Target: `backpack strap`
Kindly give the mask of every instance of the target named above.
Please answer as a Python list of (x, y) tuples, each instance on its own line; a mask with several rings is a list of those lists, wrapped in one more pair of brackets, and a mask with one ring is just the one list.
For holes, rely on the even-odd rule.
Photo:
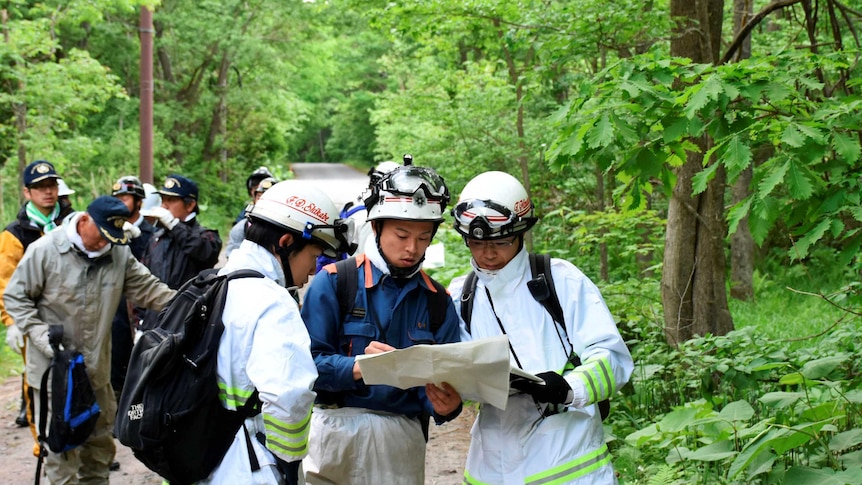
[(529, 258), (531, 273), (533, 280), (543, 280), (548, 290), (546, 295), (539, 296), (533, 292), (534, 298), (543, 305), (546, 310), (560, 327), (568, 340), (564, 315), (555, 287), (554, 281), (551, 274), (550, 267), (550, 256), (546, 254), (529, 253)]
[(461, 317), (465, 324), (465, 330), (469, 335), (471, 332), (471, 324), (473, 304), (473, 299), (477, 285), (477, 274), (473, 271), (469, 272), (462, 287), (461, 300)]
[(428, 278), (427, 281), (430, 281), (436, 291), (427, 291), (428, 300), (427, 304), (429, 315), (429, 325), (432, 333), (436, 333), (442, 326), (445, 320), (446, 312), (450, 298), (446, 288), (441, 284), (432, 278)]
[(355, 303), (358, 281), (358, 274), (357, 261), (355, 257), (351, 257), (346, 259), (338, 261), (334, 264), (337, 276), (336, 285), (336, 294), (339, 306), (340, 315), (343, 316), (353, 313), (357, 316), (364, 316), (365, 312), (365, 308), (355, 309)]

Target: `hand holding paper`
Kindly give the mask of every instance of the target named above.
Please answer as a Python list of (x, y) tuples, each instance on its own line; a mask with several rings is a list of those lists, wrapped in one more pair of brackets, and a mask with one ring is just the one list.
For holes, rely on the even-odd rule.
[(509, 393), (509, 374), (510, 370), (508, 340), (505, 335), (475, 341), (436, 345), (419, 345), (380, 354), (362, 355), (356, 357), (363, 379), (368, 385), (383, 384), (405, 389), (433, 383), (439, 385), (446, 381), (459, 393), (461, 398), (476, 400), (490, 404), (501, 409), (505, 409)]

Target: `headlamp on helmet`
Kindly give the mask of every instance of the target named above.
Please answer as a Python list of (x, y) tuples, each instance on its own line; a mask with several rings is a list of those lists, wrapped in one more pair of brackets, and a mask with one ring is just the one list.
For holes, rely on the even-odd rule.
[(538, 221), (534, 214), (534, 207), (521, 183), (511, 175), (503, 172), (492, 171), (478, 175), (467, 184), (462, 192), (458, 203), (452, 210), (455, 229), (465, 238), (486, 240), (504, 238), (520, 234), (530, 229)]

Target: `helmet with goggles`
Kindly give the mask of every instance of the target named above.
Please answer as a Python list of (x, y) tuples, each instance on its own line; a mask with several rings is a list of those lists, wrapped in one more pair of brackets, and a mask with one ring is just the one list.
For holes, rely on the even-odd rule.
[(442, 177), (431, 168), (412, 165), (412, 156), (404, 155), (405, 164), (385, 174), (370, 187), (370, 194), (364, 201), (368, 214), (367, 220), (371, 221), (381, 219), (397, 219), (415, 221), (430, 221), (438, 224), (443, 221), (443, 215), (450, 198), (448, 189)]
[(457, 204), (452, 211), (455, 229), (465, 238), (485, 240), (496, 239), (514, 236), (527, 231), (537, 222), (534, 212), (534, 207), (523, 185), (514, 177), (506, 173), (497, 171), (489, 171), (476, 176), (464, 187)]
[(253, 191), (258, 184), (265, 178), (274, 177), (268, 168), (264, 166), (260, 166), (259, 168), (255, 170), (247, 177), (246, 184), (247, 190), (249, 195), (253, 195)]
[(368, 171), (369, 181), (369, 187), (373, 186), (378, 183), (383, 176), (388, 173), (400, 167), (399, 163), (392, 161), (383, 161), (373, 167)]
[(261, 193), (261, 194), (265, 192), (274, 186), (277, 182), (276, 178), (270, 177), (266, 177), (260, 181), (254, 191), (256, 193)]
[(305, 239), (321, 244), (324, 248), (324, 254), (331, 257), (337, 257), (338, 253), (351, 252), (349, 241), (353, 241), (353, 220), (337, 219), (339, 211), (329, 197), (318, 189), (296, 180), (290, 180), (277, 183), (265, 191), (249, 212), (249, 218), (263, 220), (294, 233)]
[(143, 184), (139, 178), (134, 176), (123, 176), (116, 181), (112, 187), (112, 195), (115, 196), (125, 194), (129, 194), (143, 200), (146, 196)]

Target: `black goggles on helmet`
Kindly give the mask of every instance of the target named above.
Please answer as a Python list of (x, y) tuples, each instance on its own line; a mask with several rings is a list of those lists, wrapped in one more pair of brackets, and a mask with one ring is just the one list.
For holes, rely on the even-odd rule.
[[(477, 239), (486, 239), (492, 237), (502, 237), (513, 232), (514, 226), (521, 218), (506, 207), (490, 200), (471, 199), (460, 203), (452, 209), (452, 214), (459, 225), (469, 227), (465, 236)], [(477, 214), (475, 209), (491, 209), (500, 215)]]
[(393, 194), (411, 196), (420, 190), (425, 193), (426, 198), (442, 201), (443, 206), (447, 205), (449, 198), (449, 193), (442, 177), (432, 170), (425, 167), (405, 166), (384, 175), (379, 184), (381, 191), (386, 191)]
[(138, 196), (144, 199), (145, 195), (143, 186), (132, 180), (120, 180), (114, 185), (113, 190), (113, 195), (130, 194)]

